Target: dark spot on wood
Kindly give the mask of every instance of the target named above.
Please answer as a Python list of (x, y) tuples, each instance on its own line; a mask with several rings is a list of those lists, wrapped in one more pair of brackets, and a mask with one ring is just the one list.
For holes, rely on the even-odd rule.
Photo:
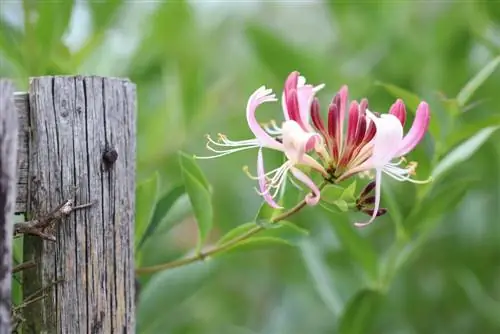
[(109, 149), (104, 152), (103, 157), (104, 162), (108, 165), (113, 165), (116, 161), (118, 158), (118, 152), (114, 149)]

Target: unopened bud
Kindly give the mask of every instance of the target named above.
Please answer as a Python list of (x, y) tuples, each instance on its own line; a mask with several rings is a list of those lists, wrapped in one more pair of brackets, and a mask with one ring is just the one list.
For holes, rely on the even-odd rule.
[[(378, 217), (384, 215), (386, 212), (387, 214), (387, 209), (385, 208), (380, 208), (377, 212), (376, 216)], [(361, 211), (367, 214), (367, 215), (372, 216), (374, 212), (374, 209), (364, 209)]]

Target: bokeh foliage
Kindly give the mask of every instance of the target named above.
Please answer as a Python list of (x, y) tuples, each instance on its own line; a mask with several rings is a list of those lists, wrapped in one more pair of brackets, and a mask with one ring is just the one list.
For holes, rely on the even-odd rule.
[[(351, 98), (368, 97), (371, 110), (385, 112), (396, 97), (404, 98), (411, 116), (421, 98), (430, 103), (433, 118), (429, 136), (408, 158), (419, 161), (418, 178), (435, 175), (435, 182), (425, 187), (385, 181), (383, 204), (390, 212), (365, 229), (355, 229), (351, 223), (360, 216), (308, 207), (290, 220), (310, 232), (286, 235), (292, 246), (263, 242), (202, 262), (141, 278), (142, 288), (137, 320), (139, 333), (434, 333), (495, 333), (500, 331), (500, 221), (500, 130), (500, 70), (496, 69), (500, 53), (500, 6), (494, 1), (387, 1), (277, 2), (93, 1), (16, 1), (0, 2), (0, 75), (15, 79), (20, 88), (26, 88), (28, 76), (63, 74), (91, 74), (128, 77), (138, 85), (137, 208), (136, 234), (137, 266), (145, 266), (175, 259), (195, 249), (200, 239), (212, 244), (229, 230), (253, 220), (262, 202), (241, 167), (246, 163), (253, 169), (256, 152), (246, 152), (199, 163), (200, 169), (180, 169), (187, 163), (177, 151), (204, 154), (205, 134), (222, 132), (235, 139), (249, 137), (243, 115), (248, 96), (263, 83), (280, 94), (285, 77), (291, 70), (299, 70), (310, 82), (328, 85), (319, 95), (324, 108), (341, 84), (349, 84)], [(206, 210), (192, 209), (187, 194), (196, 193), (198, 203), (211, 202), (214, 206)], [(259, 115), (266, 119), (281, 117), (278, 105), (263, 107)], [(196, 220), (205, 225), (201, 234), (197, 231)], [(279, 156), (269, 154), (268, 161), (279, 162)], [(359, 180), (358, 190), (367, 180)]]

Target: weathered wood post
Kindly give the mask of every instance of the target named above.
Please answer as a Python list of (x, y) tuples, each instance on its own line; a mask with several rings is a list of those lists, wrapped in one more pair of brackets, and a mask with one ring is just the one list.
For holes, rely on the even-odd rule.
[(32, 235), (24, 235), (24, 261), (32, 260), (38, 265), (23, 272), (23, 293), (25, 298), (37, 293), (45, 293), (46, 297), (25, 307), (23, 333), (86, 333), (135, 333), (133, 240), (135, 198), (136, 112), (136, 86), (128, 80), (90, 76), (32, 77), (28, 94), (17, 98), (18, 113), (29, 115), (30, 125), (28, 148), (28, 212), (31, 219), (42, 217), (70, 199), (76, 205), (95, 201), (94, 205), (84, 210), (75, 211), (57, 223), (53, 223), (43, 233), (55, 236), (55, 242)]
[(16, 195), (16, 185), (17, 177), (16, 173), (18, 121), (14, 103), (13, 86), (9, 81), (0, 79), (0, 334), (6, 334), (11, 332), (11, 300), (12, 256), (12, 241), (14, 214)]

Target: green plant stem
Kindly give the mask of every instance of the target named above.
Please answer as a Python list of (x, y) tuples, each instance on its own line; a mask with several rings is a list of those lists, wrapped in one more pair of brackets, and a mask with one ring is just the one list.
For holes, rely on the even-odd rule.
[[(147, 267), (139, 268), (135, 270), (136, 275), (149, 274), (168, 269), (170, 269), (182, 266), (199, 261), (203, 260), (207, 257), (212, 256), (225, 251), (237, 245), (241, 242), (246, 240), (263, 230), (265, 230), (265, 226), (257, 225), (243, 234), (234, 238), (219, 246), (205, 252), (201, 252), (189, 257), (162, 264)], [(299, 211), (307, 205), (304, 199), (295, 206), (289, 210), (272, 218), (270, 222), (275, 223), (285, 219)], [(324, 182), (319, 187), (320, 190), (328, 183)]]

